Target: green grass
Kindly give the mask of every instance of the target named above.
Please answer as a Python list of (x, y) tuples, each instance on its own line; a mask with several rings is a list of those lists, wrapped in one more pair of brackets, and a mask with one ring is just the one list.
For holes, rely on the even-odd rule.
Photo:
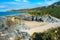
[[(48, 30), (49, 31), (46, 31), (42, 33), (38, 32), (40, 33), (35, 32), (32, 36), (33, 40), (37, 40), (35, 39), (42, 40), (60, 40), (60, 27), (54, 29), (53, 28)], [(39, 36), (40, 36), (40, 37), (39, 38)]]

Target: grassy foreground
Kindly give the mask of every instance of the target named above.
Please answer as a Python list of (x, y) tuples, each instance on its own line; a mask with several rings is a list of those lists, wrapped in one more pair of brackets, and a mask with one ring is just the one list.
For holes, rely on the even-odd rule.
[(40, 33), (35, 32), (32, 36), (33, 40), (60, 40), (60, 27), (54, 29), (53, 28), (48, 30), (49, 31), (46, 31), (42, 33), (38, 32)]

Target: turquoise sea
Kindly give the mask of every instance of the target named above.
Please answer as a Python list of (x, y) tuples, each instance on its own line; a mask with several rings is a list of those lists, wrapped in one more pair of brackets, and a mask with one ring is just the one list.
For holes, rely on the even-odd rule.
[(0, 16), (8, 16), (19, 15), (23, 13), (21, 12), (0, 12)]

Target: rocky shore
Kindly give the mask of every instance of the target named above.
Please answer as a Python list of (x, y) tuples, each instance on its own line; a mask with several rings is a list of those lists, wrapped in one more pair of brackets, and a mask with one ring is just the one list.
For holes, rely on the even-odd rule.
[[(57, 23), (60, 22), (60, 19), (57, 19), (57, 18), (53, 17), (51, 15), (46, 15), (46, 16), (31, 16), (31, 15), (22, 14), (24, 15), (12, 16), (10, 17), (10, 16), (9, 17), (5, 17), (5, 18), (0, 18), (0, 38), (1, 40), (15, 40), (16, 37), (20, 37), (22, 40), (29, 40), (29, 39), (32, 39), (30, 38), (30, 34), (29, 33), (32, 31), (32, 32), (35, 32), (34, 30), (36, 29), (36, 32), (38, 32), (37, 30), (38, 30), (38, 28), (40, 28), (40, 30), (41, 30), (41, 28), (43, 28), (44, 27), (45, 30), (46, 28), (44, 26), (46, 26), (48, 28), (49, 25), (49, 28), (56, 25), (54, 23)], [(50, 23), (52, 24), (50, 25)], [(31, 29), (33, 29), (31, 30)], [(42, 29), (44, 31), (44, 30)], [(30, 25), (31, 24), (31, 25)], [(53, 24), (54, 24), (54, 25)], [(36, 28), (37, 28), (37, 29)], [(33, 30), (33, 31), (32, 30)], [(30, 31), (30, 32), (29, 31)], [(41, 32), (41, 31), (40, 32)]]

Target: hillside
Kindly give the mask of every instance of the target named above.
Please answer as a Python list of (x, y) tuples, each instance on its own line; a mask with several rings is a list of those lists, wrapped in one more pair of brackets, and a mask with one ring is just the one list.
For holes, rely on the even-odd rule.
[(37, 15), (35, 16), (39, 15), (42, 16), (43, 15), (47, 15), (45, 14), (51, 15), (60, 19), (60, 1), (58, 2), (52, 4), (52, 5), (40, 7), (28, 9), (24, 9), (16, 10), (7, 11), (10, 12), (21, 12), (28, 13), (32, 15)]

